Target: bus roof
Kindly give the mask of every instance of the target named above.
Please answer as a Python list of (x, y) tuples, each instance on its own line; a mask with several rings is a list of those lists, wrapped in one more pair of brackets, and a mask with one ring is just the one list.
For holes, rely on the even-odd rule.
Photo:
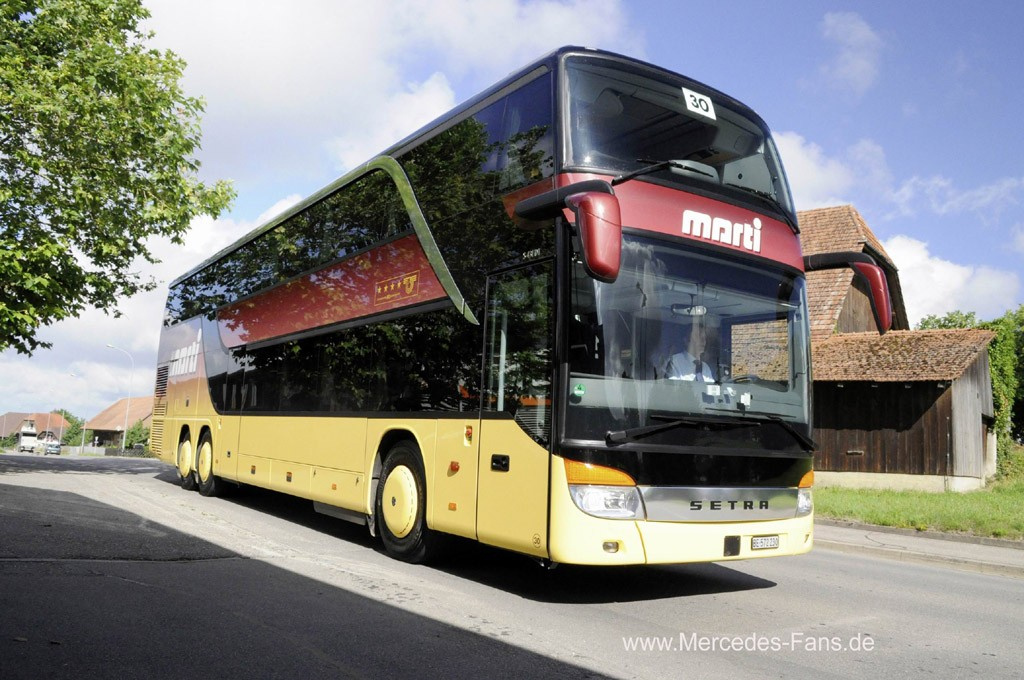
[[(745, 114), (763, 123), (762, 119), (748, 107), (732, 97), (710, 86), (669, 70), (641, 60), (604, 50), (578, 46), (563, 46), (512, 72), (491, 86), (461, 103), (383, 151), (379, 155), (393, 156), (416, 142), (428, 139), (458, 122), (481, 104), (517, 81), (540, 69), (556, 70), (559, 63), (565, 55), (578, 54), (606, 57), (635, 64), (690, 81), (715, 97), (726, 100), (733, 107), (743, 110)], [(265, 222), (181, 275), (172, 280), (168, 285), (173, 286), (211, 265), (235, 250), (278, 225), (365, 173), (367, 165), (374, 159), (369, 159), (327, 185)]]

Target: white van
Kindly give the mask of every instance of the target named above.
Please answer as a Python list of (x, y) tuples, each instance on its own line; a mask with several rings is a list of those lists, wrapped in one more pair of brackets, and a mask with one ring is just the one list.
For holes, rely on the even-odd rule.
[(37, 442), (37, 436), (34, 421), (28, 420), (23, 423), (19, 436), (19, 445), (18, 449), (19, 453), (24, 452), (30, 453), (34, 451), (35, 446)]

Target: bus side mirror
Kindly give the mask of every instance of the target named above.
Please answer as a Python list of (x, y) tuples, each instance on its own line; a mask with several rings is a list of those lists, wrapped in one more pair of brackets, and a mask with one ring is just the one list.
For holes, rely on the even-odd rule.
[(583, 254), (585, 269), (590, 276), (603, 282), (613, 282), (617, 279), (621, 262), (621, 218), (619, 204), (611, 185), (603, 180), (585, 180), (549, 191), (520, 201), (514, 208), (514, 214), (517, 218), (530, 222), (552, 219), (563, 214), (563, 210), (567, 208), (573, 212)]
[(869, 300), (879, 333), (883, 334), (891, 328), (893, 309), (888, 285), (884, 270), (867, 254), (855, 252), (836, 252), (804, 257), (804, 267), (806, 272), (842, 268), (851, 268), (859, 279), (866, 283), (870, 291)]
[(602, 282), (611, 283), (615, 281), (619, 273), (621, 261), (621, 220), (618, 200), (615, 196), (602, 193), (582, 193), (571, 195), (565, 199), (566, 205), (573, 211), (583, 253), (585, 269), (590, 276)]
[(880, 334), (883, 334), (892, 327), (892, 303), (885, 273), (879, 265), (856, 262), (851, 264), (854, 270), (861, 278), (867, 282), (871, 293), (871, 304), (876, 323)]

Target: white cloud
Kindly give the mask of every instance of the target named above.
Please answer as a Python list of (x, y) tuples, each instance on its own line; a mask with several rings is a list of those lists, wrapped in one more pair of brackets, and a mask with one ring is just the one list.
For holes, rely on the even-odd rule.
[(993, 318), (1015, 306), (1021, 283), (1018, 274), (985, 266), (965, 266), (931, 255), (927, 243), (904, 235), (897, 235), (885, 241), (883, 246), (897, 266), (910, 323), (914, 325), (923, 317), (929, 315), (942, 315), (954, 310), (973, 311), (982, 319)]
[[(435, 0), (428, 2), (406, 0), (397, 4), (396, 19), (404, 24), (407, 34), (414, 37), (414, 50), (418, 42), (445, 54), (447, 69), (456, 74), (476, 69), (496, 78), (561, 45), (574, 44), (611, 49), (628, 44), (632, 55), (642, 57), (642, 46), (629, 29), (624, 4), (616, 0), (574, 0), (523, 2), (516, 0)], [(511, 27), (528, 27), (528, 30), (510, 30)], [(496, 40), (500, 40), (501, 48), (496, 48)]]
[(1024, 191), (1024, 177), (1005, 177), (989, 184), (965, 190), (956, 187), (951, 179), (939, 175), (925, 178), (914, 176), (902, 183), (898, 188), (891, 192), (890, 197), (900, 215), (913, 215), (923, 210), (939, 215), (948, 215), (966, 212), (976, 212), (984, 218), (994, 218), (998, 212), (1004, 208), (1018, 203), (1020, 194)]
[(832, 60), (821, 67), (820, 71), (831, 87), (850, 92), (860, 97), (874, 84), (878, 77), (883, 43), (881, 39), (868, 23), (855, 13), (846, 12), (826, 13), (821, 25), (821, 35), (838, 48), (838, 52)]
[(329, 143), (343, 170), (351, 169), (368, 160), (392, 144), (402, 139), (451, 108), (455, 103), (454, 94), (444, 74), (436, 73), (422, 83), (411, 83), (406, 90), (392, 94), (376, 106), (367, 108), (363, 113), (367, 120), (360, 121), (359, 128), (369, 130), (368, 134), (357, 135), (351, 134), (339, 136)]
[[(243, 225), (248, 226), (257, 227), (280, 215), (286, 210), (300, 201), (303, 197), (298, 194), (292, 194), (281, 199), (262, 212), (256, 219), (253, 225)], [(233, 229), (237, 229), (237, 225), (233, 225)], [(240, 236), (248, 232), (243, 232)]]
[[(363, 2), (359, 0), (263, 0), (256, 2), (237, 0), (150, 0), (147, 4), (153, 15), (148, 25), (157, 33), (157, 44), (172, 49), (187, 61), (186, 86), (190, 92), (205, 96), (203, 163), (206, 173), (239, 179), (288, 170), (320, 175), (337, 170), (339, 152), (343, 167), (354, 167), (455, 104), (453, 77), (467, 81), (460, 97), (467, 97), (515, 68), (563, 44), (576, 42), (643, 55), (642, 42), (631, 32), (621, 0), (491, 0), (487, 3), (462, 0)], [(508, 30), (526, 25), (530, 30)]]
[(775, 135), (775, 140), (778, 146), (794, 196), (794, 201), (798, 210), (804, 210), (849, 202), (848, 194), (857, 179), (854, 173), (842, 160), (828, 157), (821, 147), (794, 132), (782, 132)]
[[(886, 204), (893, 206), (886, 219), (910, 217), (922, 213), (943, 217), (971, 213), (983, 224), (997, 224), (1002, 212), (1020, 204), (1024, 192), (1024, 177), (1006, 177), (969, 189), (960, 189), (950, 178), (939, 176), (926, 177), (915, 176), (898, 183), (889, 167), (884, 148), (873, 140), (865, 138), (832, 156), (824, 148), (795, 132), (780, 132), (775, 137), (794, 195), (794, 200), (799, 210), (849, 203)], [(1024, 252), (1024, 226), (1017, 226), (1010, 236), (1015, 248)]]
[(867, 194), (882, 195), (889, 193), (892, 181), (892, 176), (888, 166), (884, 149), (875, 140), (863, 139), (843, 150), (839, 155), (831, 156), (819, 145), (794, 132), (782, 132), (775, 136), (794, 195), (794, 199), (798, 209), (803, 210), (853, 202), (854, 196)]

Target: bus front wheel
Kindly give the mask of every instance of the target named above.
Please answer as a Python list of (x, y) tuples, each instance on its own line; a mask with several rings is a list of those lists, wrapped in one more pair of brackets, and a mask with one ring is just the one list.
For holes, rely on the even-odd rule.
[(193, 490), (197, 488), (197, 484), (193, 468), (193, 454), (191, 442), (188, 436), (184, 436), (180, 442), (178, 447), (176, 465), (179, 477), (179, 481), (182, 488), (186, 490)]
[(198, 488), (201, 495), (206, 496), (217, 496), (220, 492), (221, 482), (213, 473), (213, 454), (212, 439), (209, 432), (203, 432), (198, 445), (197, 465), (196, 474), (198, 478)]
[(375, 508), (379, 530), (386, 551), (395, 558), (412, 563), (425, 562), (431, 554), (435, 539), (433, 532), (427, 527), (425, 519), (426, 499), (423, 465), (417, 447), (410, 442), (402, 441), (394, 445), (389, 451), (383, 463), (376, 493)]

